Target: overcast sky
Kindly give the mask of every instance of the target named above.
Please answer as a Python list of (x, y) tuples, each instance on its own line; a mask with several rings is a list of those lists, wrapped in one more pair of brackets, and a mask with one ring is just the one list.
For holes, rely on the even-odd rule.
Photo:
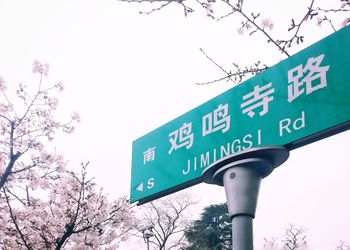
[[(195, 14), (185, 17), (180, 6), (174, 6), (151, 15), (139, 15), (138, 10), (149, 10), (151, 6), (133, 5), (110, 0), (33, 0), (29, 1), (9, 0), (0, 0), (0, 74), (11, 85), (20, 81), (30, 85), (32, 80), (31, 65), (34, 58), (50, 64), (49, 82), (62, 80), (66, 87), (60, 99), (62, 117), (69, 116), (70, 111), (77, 111), (83, 119), (72, 136), (58, 138), (57, 146), (70, 162), (70, 167), (76, 168), (81, 161), (90, 161), (90, 173), (112, 198), (129, 195), (132, 141), (232, 87), (233, 83), (225, 82), (202, 86), (194, 84), (222, 77), (220, 70), (202, 55), (199, 48), (203, 49), (225, 67), (232, 62), (247, 64), (260, 60), (272, 65), (282, 60), (283, 56), (258, 35), (249, 38), (237, 34), (237, 19), (226, 19), (218, 23), (205, 16), (206, 12), (199, 9)], [(288, 161), (273, 172), (262, 184), (254, 226), (256, 243), (260, 245), (263, 237), (281, 236), (289, 223), (307, 228), (310, 249), (334, 249), (339, 240), (350, 242), (349, 228), (350, 222), (350, 193), (349, 148), (350, 132), (346, 132), (293, 151)], [(275, 34), (288, 28), (290, 17), (301, 18), (306, 7), (299, 3), (280, 1), (253, 1), (247, 7), (273, 20)], [(201, 202), (202, 206), (225, 201), (224, 189), (206, 184), (200, 184), (186, 190), (195, 195)], [(295, 49), (294, 52), (317, 41), (332, 31), (328, 28), (320, 29), (309, 36), (312, 27), (306, 33), (305, 44)]]

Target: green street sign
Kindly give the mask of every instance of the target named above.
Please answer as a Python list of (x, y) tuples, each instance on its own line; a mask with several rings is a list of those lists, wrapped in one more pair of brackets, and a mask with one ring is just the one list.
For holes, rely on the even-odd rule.
[(132, 203), (137, 201), (141, 204), (201, 182), (200, 176), (203, 170), (211, 164), (227, 156), (248, 148), (260, 146), (284, 146), (293, 149), (343, 131), (350, 127), (350, 26), (338, 31), (243, 83), (227, 91), (134, 141), (132, 149), (131, 190), (130, 199)]

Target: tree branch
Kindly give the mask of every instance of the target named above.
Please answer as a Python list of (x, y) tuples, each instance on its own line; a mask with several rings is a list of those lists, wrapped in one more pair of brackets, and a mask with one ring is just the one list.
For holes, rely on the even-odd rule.
[(22, 241), (26, 248), (26, 249), (31, 250), (33, 250), (32, 249), (25, 238), (24, 234), (22, 233), (21, 229), (20, 229), (15, 216), (13, 212), (12, 208), (10, 204), (9, 198), (6, 192), (6, 188), (4, 187), (2, 188), (4, 193), (7, 205), (9, 209), (10, 215), (12, 221), (15, 226), (16, 230), (19, 234)]

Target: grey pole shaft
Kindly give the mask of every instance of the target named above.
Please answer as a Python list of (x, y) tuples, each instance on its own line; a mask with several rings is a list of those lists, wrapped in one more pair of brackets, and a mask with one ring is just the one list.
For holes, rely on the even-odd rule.
[(221, 160), (213, 164), (203, 171), (202, 178), (205, 182), (212, 184), (216, 184), (224, 186), (226, 195), (229, 214), (232, 219), (232, 246), (233, 250), (253, 250), (253, 220), (256, 210), (261, 179), (267, 176), (278, 166), (287, 160), (289, 156), (289, 152), (287, 148), (283, 147), (262, 147), (256, 148), (248, 149)]
[(253, 220), (255, 212), (261, 179), (261, 175), (258, 170), (252, 167), (246, 167), (250, 163), (245, 162), (246, 166), (237, 166), (226, 170), (223, 177), (225, 190), (228, 203), (229, 213), (232, 219), (232, 244), (233, 250), (253, 250)]
[(253, 250), (253, 219), (251, 216), (245, 215), (241, 215), (233, 217), (232, 222), (232, 234), (233, 250)]

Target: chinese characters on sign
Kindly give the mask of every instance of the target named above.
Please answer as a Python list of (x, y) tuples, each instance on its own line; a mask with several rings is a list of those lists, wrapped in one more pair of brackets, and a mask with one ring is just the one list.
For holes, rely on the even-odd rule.
[(350, 27), (346, 27), (273, 66), (261, 73), (213, 98), (132, 142), (132, 157), (130, 203), (138, 201), (142, 204), (149, 201), (197, 184), (202, 181), (201, 174), (207, 167), (224, 158), (246, 149), (264, 146), (285, 146), (292, 150), (341, 132), (350, 129), (350, 73), (350, 51), (347, 46), (350, 42)]
[[(291, 102), (306, 91), (307, 95), (319, 89), (327, 87), (326, 71), (327, 72), (330, 66), (320, 66), (324, 58), (324, 54), (318, 56), (309, 58), (305, 66), (299, 65), (288, 71), (288, 98), (288, 102)], [(269, 102), (274, 101), (274, 89), (271, 82), (262, 86), (258, 85), (254, 87), (253, 91), (241, 97), (244, 102), (240, 105), (243, 114), (247, 114), (252, 119), (255, 115), (255, 110), (261, 108), (259, 115), (262, 116), (269, 112)], [(215, 109), (202, 117), (202, 136), (206, 136), (217, 131), (224, 133), (230, 129), (230, 121), (229, 108), (228, 104), (221, 104)], [(194, 141), (194, 135), (192, 131), (192, 122), (185, 123), (178, 129), (170, 133), (169, 136), (170, 148), (168, 152), (169, 156), (174, 150), (184, 147), (189, 150), (193, 145)], [(144, 152), (144, 164), (153, 161), (155, 156), (155, 147), (153, 147)]]
[(174, 131), (169, 134), (169, 142), (171, 143), (171, 147), (169, 151), (168, 150), (168, 154), (171, 154), (173, 150), (176, 150), (180, 148), (185, 146), (187, 150), (188, 149), (191, 148), (193, 144), (192, 124), (193, 123), (184, 123), (179, 129)]
[(148, 148), (144, 153), (143, 151), (144, 159), (143, 157), (144, 161), (144, 165), (145, 164), (149, 162), (154, 161), (155, 157), (155, 148), (157, 147), (151, 147), (153, 148)]
[[(291, 102), (304, 93), (310, 94), (319, 89), (324, 88), (327, 86), (326, 74), (330, 66), (320, 66), (324, 58), (324, 55), (318, 55), (320, 56), (308, 58), (305, 67), (301, 64), (289, 70), (287, 74), (288, 76), (288, 102)], [(271, 82), (260, 86), (262, 85), (255, 85), (253, 91), (246, 94), (242, 97), (242, 103), (240, 106), (243, 114), (247, 114), (252, 119), (258, 111), (259, 116), (263, 116), (269, 112), (269, 103), (273, 101), (275, 89), (273, 87), (272, 82)], [(203, 137), (218, 131), (225, 133), (230, 129), (231, 121), (231, 115), (229, 115), (229, 105), (227, 104), (221, 104), (211, 112), (203, 116), (202, 117), (202, 135)], [(169, 155), (180, 148), (184, 147), (188, 150), (194, 145), (194, 135), (192, 129), (192, 122), (182, 124), (182, 126), (168, 135), (170, 144)], [(156, 147), (150, 147), (144, 153), (144, 164), (153, 161), (155, 158), (155, 151)]]
[[(294, 100), (299, 96), (304, 93), (306, 88), (306, 93), (307, 95), (319, 89), (324, 88), (327, 86), (326, 72), (328, 71), (330, 65), (326, 66), (320, 67), (320, 65), (324, 58), (324, 55), (319, 55), (318, 57), (314, 58), (315, 57), (309, 58), (304, 68), (303, 69), (303, 65), (299, 65), (292, 69), (288, 71), (288, 81), (291, 85), (288, 85), (288, 102), (292, 102)], [(305, 82), (306, 86), (303, 86)]]
[(273, 96), (268, 96), (274, 93), (274, 89), (272, 87), (271, 89), (272, 83), (269, 83), (261, 87), (259, 86), (255, 86), (253, 92), (247, 94), (247, 95), (243, 96), (243, 100), (250, 99), (242, 104), (241, 103), (241, 108), (246, 108), (244, 109), (243, 110), (243, 114), (248, 113), (248, 114), (251, 118), (256, 114), (253, 110), (261, 106), (262, 106), (262, 111), (258, 113), (261, 116), (265, 115), (268, 111), (268, 103), (273, 100)]
[(207, 114), (202, 117), (202, 135), (205, 136), (214, 132), (221, 130), (222, 134), (228, 131), (230, 127), (230, 115), (228, 115), (228, 104), (224, 105), (220, 104), (217, 109), (216, 109), (212, 112)]

